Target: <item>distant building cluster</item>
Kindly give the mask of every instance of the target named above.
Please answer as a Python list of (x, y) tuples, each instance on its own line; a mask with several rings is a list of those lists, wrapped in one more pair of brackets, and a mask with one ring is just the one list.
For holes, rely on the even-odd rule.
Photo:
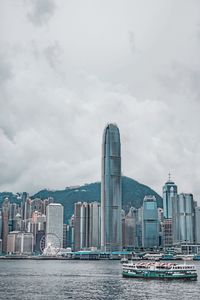
[(120, 135), (118, 127), (114, 124), (108, 124), (103, 132), (102, 153), (101, 203), (94, 201), (90, 203), (77, 201), (74, 206), (74, 213), (69, 220), (64, 220), (64, 209), (62, 205), (54, 202), (53, 198), (44, 199), (36, 198), (32, 200), (26, 192), (18, 196), (20, 204), (12, 203), (8, 197), (5, 198), (0, 209), (0, 253), (16, 255), (29, 254), (36, 254), (55, 255), (63, 249), (68, 249), (68, 251), (99, 250), (103, 252), (119, 252), (123, 250), (135, 251), (136, 249), (152, 251), (166, 249), (178, 248), (187, 253), (196, 253), (200, 251), (200, 208), (194, 200), (192, 194), (182, 193), (178, 194), (178, 189), (175, 183), (171, 179), (169, 173), (169, 180), (163, 185), (163, 208), (158, 207), (156, 197), (151, 195), (146, 195), (143, 200), (143, 204), (141, 208), (129, 207), (123, 210), (121, 167), (121, 150)]

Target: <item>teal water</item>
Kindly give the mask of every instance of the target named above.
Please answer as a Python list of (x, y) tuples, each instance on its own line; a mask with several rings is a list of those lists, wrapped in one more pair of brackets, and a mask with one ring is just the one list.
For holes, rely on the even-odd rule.
[(15, 260), (0, 260), (0, 299), (22, 299), (39, 299), (43, 300), (60, 299), (106, 299), (104, 300), (116, 299), (139, 300), (143, 299), (162, 300), (171, 299), (182, 300), (187, 299), (200, 300), (200, 262), (193, 262), (197, 267), (199, 277), (197, 281), (168, 281), (156, 280), (128, 279), (122, 278), (121, 273), (122, 266), (119, 261), (53, 261)]

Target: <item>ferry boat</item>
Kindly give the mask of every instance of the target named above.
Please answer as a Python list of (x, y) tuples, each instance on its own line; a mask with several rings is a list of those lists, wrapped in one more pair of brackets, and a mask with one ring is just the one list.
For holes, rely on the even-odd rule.
[(197, 273), (196, 269), (194, 265), (182, 264), (171, 263), (151, 262), (147, 263), (143, 262), (139, 262), (141, 263), (137, 263), (125, 264), (123, 266), (123, 271), (122, 273), (123, 277), (139, 278), (152, 279), (184, 279), (197, 280)]

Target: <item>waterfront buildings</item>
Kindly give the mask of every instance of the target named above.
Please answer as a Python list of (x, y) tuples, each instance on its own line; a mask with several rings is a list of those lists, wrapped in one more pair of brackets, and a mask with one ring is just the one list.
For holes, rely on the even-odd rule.
[(173, 198), (173, 215), (172, 219), (173, 239), (173, 244), (190, 243), (194, 243), (194, 232), (195, 232), (194, 228), (195, 221), (194, 217), (195, 205), (192, 194), (187, 194), (183, 193), (179, 195), (178, 195)]
[(51, 203), (47, 206), (46, 225), (46, 247), (48, 247), (50, 246), (54, 248), (62, 248), (63, 246), (63, 207), (61, 204), (57, 203)]
[(121, 169), (121, 153), (120, 134), (117, 125), (113, 124), (108, 124), (105, 129), (103, 134), (102, 151), (102, 169), (101, 192), (101, 249), (104, 251), (118, 251), (122, 250), (122, 223), (121, 219), (122, 197)]
[(159, 230), (158, 217), (157, 204), (156, 197), (154, 196), (145, 196), (143, 202), (143, 212), (142, 231), (142, 243), (144, 248), (151, 248), (158, 247), (159, 245)]

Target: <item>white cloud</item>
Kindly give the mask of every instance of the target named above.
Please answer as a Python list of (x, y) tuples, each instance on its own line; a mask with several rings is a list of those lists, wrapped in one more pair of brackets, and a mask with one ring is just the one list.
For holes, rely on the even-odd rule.
[[(200, 192), (199, 186), (200, 174), (198, 166), (200, 162), (199, 121), (200, 106), (199, 71), (200, 64), (199, 59), (200, 42), (198, 38), (199, 10), (199, 2), (193, 1), (187, 4), (177, 1), (162, 2), (153, 9), (152, 2), (138, 1), (100, 2), (75, 2), (77, 1), (46, 1), (46, 6), (40, 7), (40, 1), (21, 1), (19, 6), (10, 1), (3, 1), (2, 7), (0, 41), (3, 51), (0, 60), (0, 165), (2, 172), (0, 179), (0, 190), (23, 191), (34, 192), (41, 188), (63, 188), (69, 185), (100, 180), (101, 142), (104, 125), (109, 122), (116, 122), (120, 128), (122, 144), (122, 159), (123, 173), (150, 186), (160, 193), (162, 185), (166, 179), (169, 170), (182, 191), (193, 192), (198, 199)], [(27, 14), (31, 15), (31, 23), (27, 18)], [(37, 25), (47, 26), (33, 26), (32, 22)]]

